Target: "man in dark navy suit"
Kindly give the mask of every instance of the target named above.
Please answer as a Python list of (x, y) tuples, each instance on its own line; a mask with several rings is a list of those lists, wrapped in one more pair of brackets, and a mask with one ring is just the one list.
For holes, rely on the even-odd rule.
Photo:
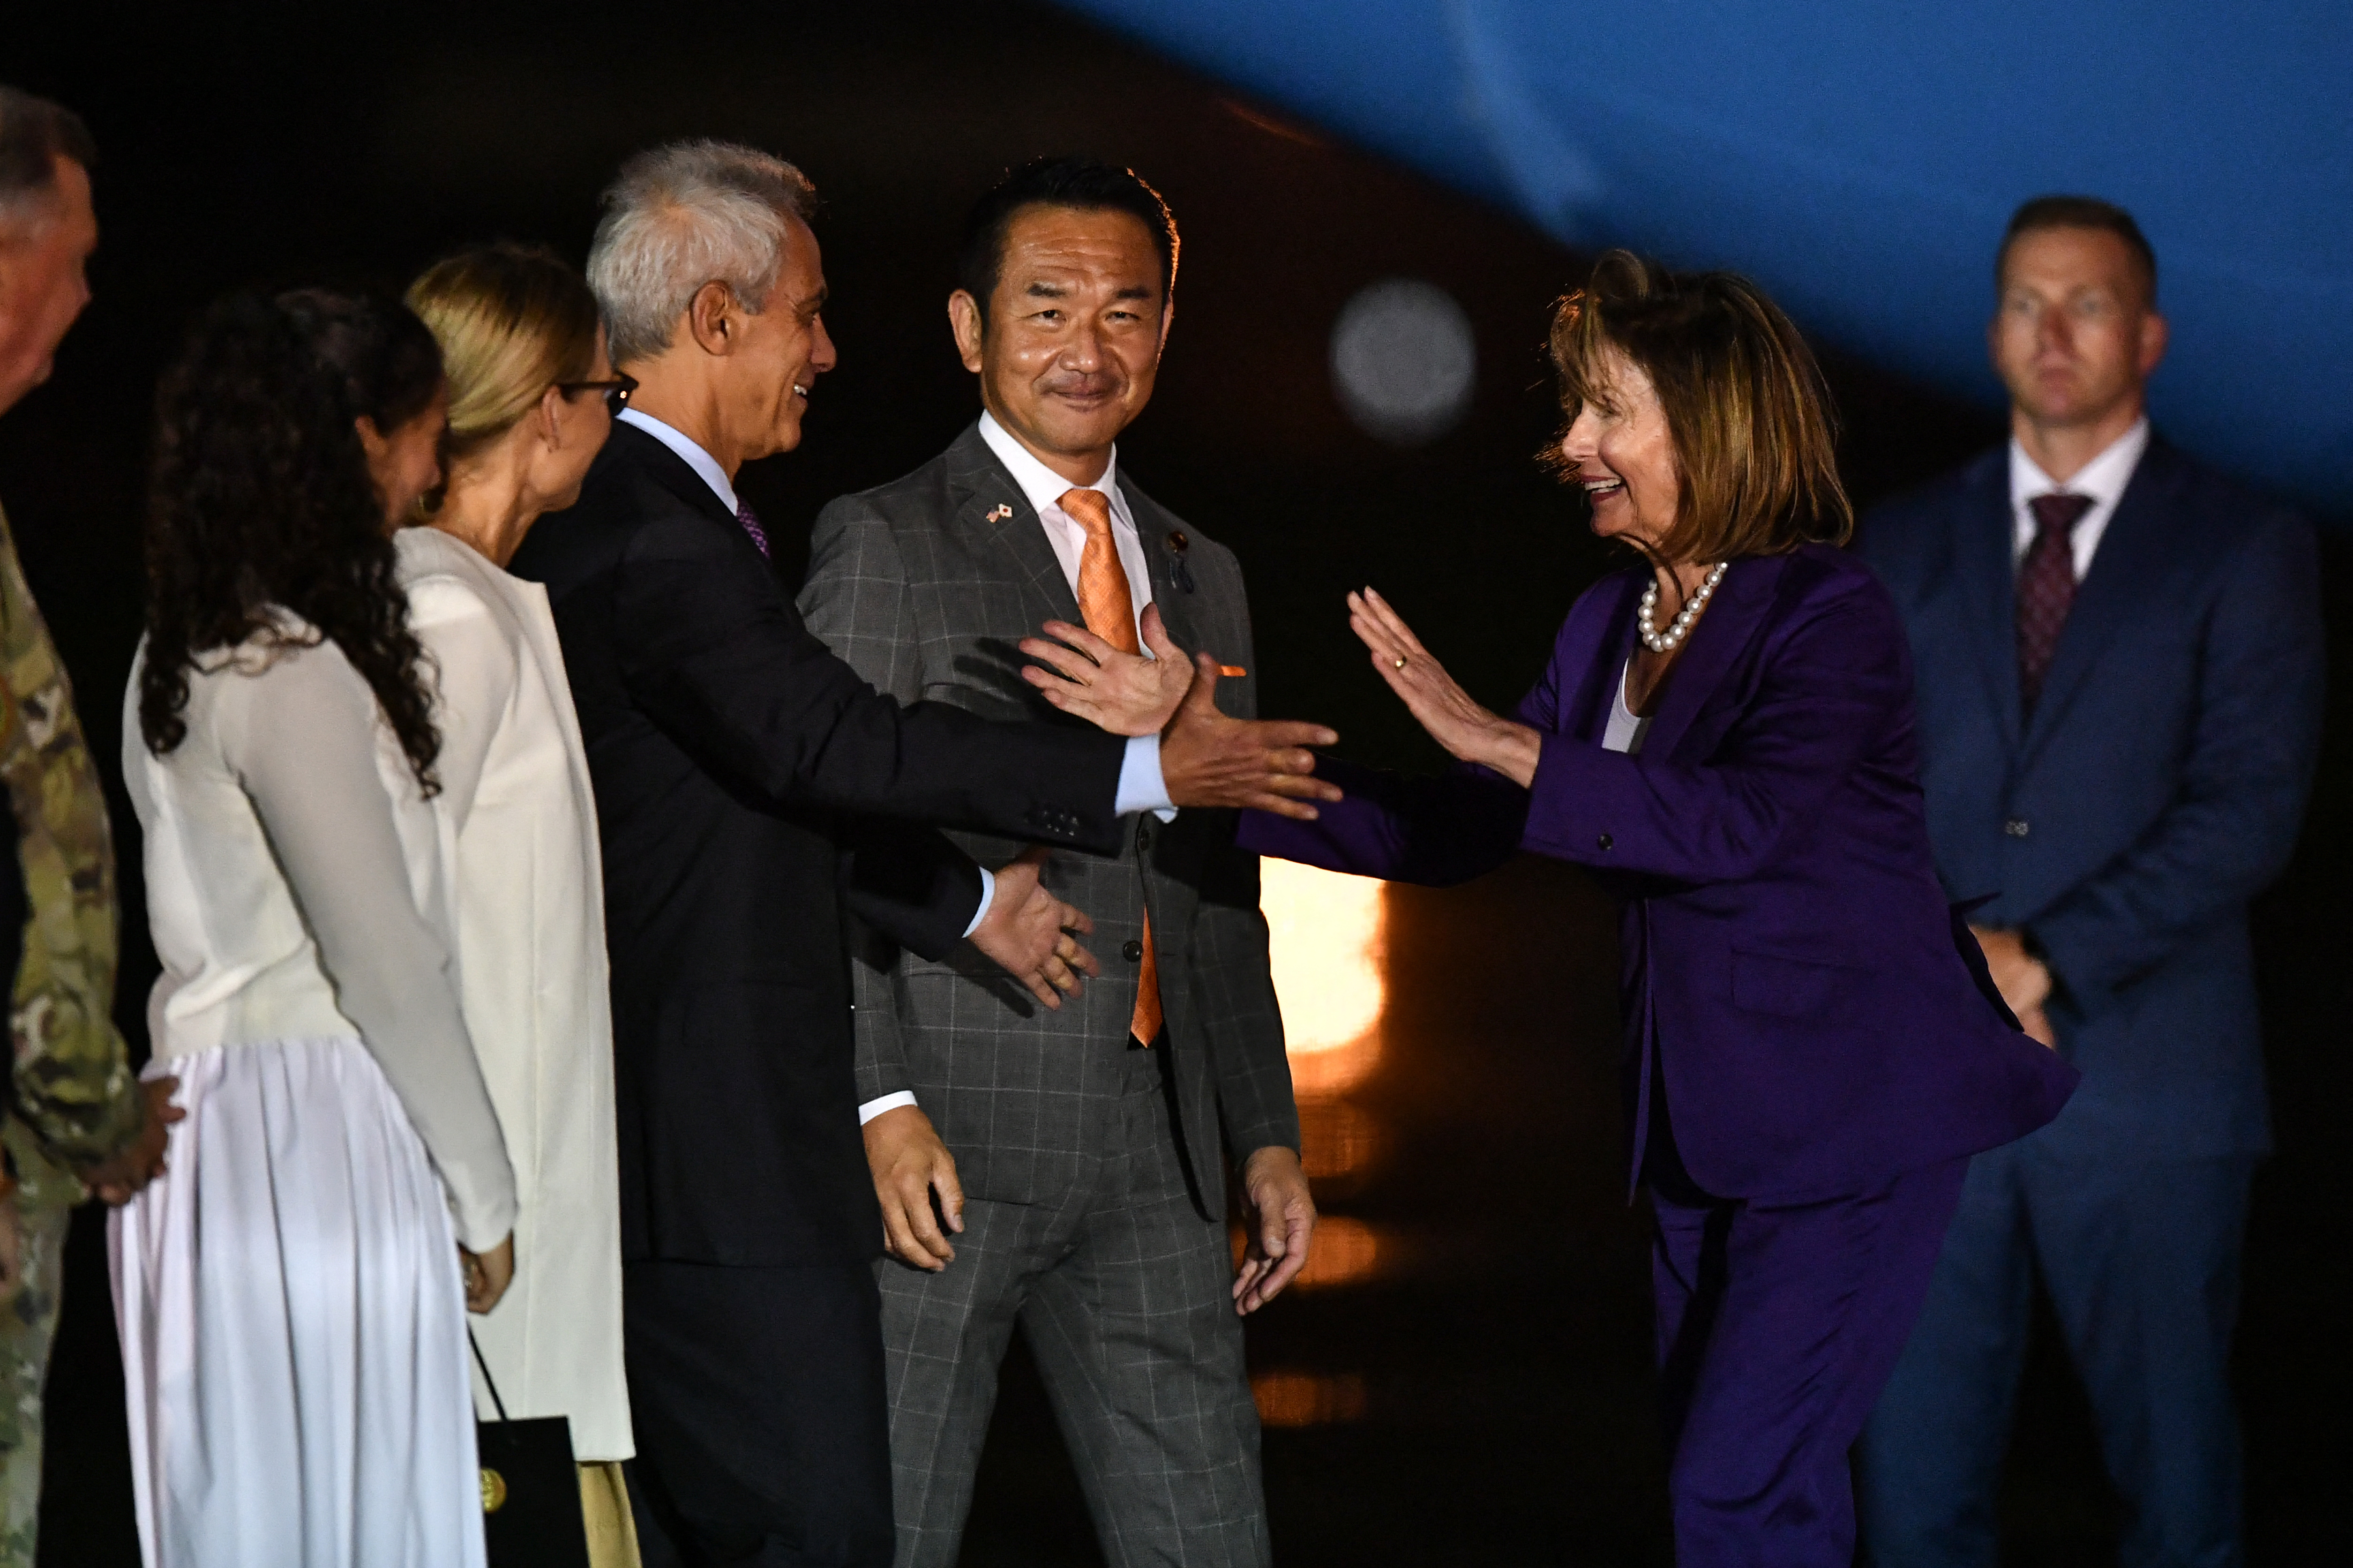
[(2052, 1126), (1973, 1162), (1923, 1318), (1860, 1446), (1862, 1531), (1869, 1562), (1914, 1568), (1996, 1562), (1995, 1500), (2038, 1277), (2047, 1289), (2096, 1415), (2108, 1468), (2130, 1510), (2126, 1566), (2241, 1563), (2240, 1447), (2227, 1378), (2249, 1184), (2269, 1133), (2246, 905), (2284, 865), (2298, 830), (2320, 730), (2325, 661), (2314, 537), (2305, 522), (2152, 437), (2143, 391), (2166, 346), (2152, 251), (2128, 213), (2094, 198), (2050, 196), (2020, 207), (2000, 251), (1991, 355), (2013, 398), (2011, 441), (1867, 519), (1859, 548), (1897, 596), (1916, 655), (1924, 789), (1939, 872), (1956, 900), (1990, 896), (1973, 915), (1993, 975), (2028, 1029), (2083, 1071), (2082, 1088)]

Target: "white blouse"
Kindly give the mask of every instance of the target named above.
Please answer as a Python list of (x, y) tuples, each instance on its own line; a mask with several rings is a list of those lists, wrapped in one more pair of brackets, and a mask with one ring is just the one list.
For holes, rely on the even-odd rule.
[[(599, 843), (590, 777), (545, 589), (509, 575), (454, 536), (420, 526), (396, 535), (400, 580), (410, 596), (410, 624), (437, 665), (440, 794), (432, 801), (446, 900), (435, 914), (458, 961), (465, 1016), (512, 1157), (522, 1202), (513, 1284), (492, 1313), (474, 1321), (478, 1339), (511, 1417), (568, 1416), (575, 1457), (584, 1462), (630, 1458), (635, 1452), (622, 1363), (620, 1239), (614, 1070)], [(491, 1410), (478, 1384), (478, 1410)]]
[[(218, 1047), (318, 1037), (357, 1037), (372, 1054), (400, 1100), (446, 1187), (459, 1242), (477, 1251), (493, 1247), (512, 1230), (518, 1211), (514, 1179), (461, 1011), (453, 968), (439, 931), (419, 911), (438, 897), (431, 813), (370, 688), (333, 642), (270, 648), (259, 641), (206, 656), (190, 677), (184, 741), (164, 756), (150, 752), (140, 732), (138, 665), (126, 699), (123, 758), (127, 785), (142, 826), (150, 923), (163, 969), (150, 999), (153, 1054), (164, 1061)], [(308, 633), (301, 620), (280, 616), (290, 633)]]
[(1627, 701), (1627, 689), (1630, 675), (1630, 660), (1621, 669), (1621, 675), (1606, 723), (1602, 744), (1606, 750), (1629, 754), (1639, 754), (1651, 719), (1633, 714)]

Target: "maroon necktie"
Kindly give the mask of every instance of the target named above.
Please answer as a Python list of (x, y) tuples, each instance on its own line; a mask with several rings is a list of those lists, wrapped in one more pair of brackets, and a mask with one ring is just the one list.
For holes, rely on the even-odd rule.
[(2071, 534), (2094, 503), (2091, 498), (2055, 492), (2033, 498), (2028, 503), (2039, 528), (2021, 566), (2016, 583), (2018, 649), (2023, 711), (2031, 715), (2040, 695), (2077, 589)]
[(746, 502), (739, 499), (736, 503), (735, 512), (736, 520), (765, 559), (770, 553), (769, 544), (764, 530), (756, 515)]

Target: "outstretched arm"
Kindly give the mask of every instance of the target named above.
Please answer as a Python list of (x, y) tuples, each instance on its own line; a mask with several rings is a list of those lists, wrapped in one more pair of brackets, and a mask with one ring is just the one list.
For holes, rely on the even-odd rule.
[(1124, 749), (1120, 740), (1092, 729), (994, 723), (938, 702), (902, 705), (879, 693), (811, 633), (796, 608), (743, 559), (743, 541), (692, 516), (641, 529), (614, 586), (623, 675), (638, 705), (713, 773), (748, 794), (778, 805), (811, 805), (968, 827), (1110, 853), (1120, 841), (1113, 798)]
[[(1118, 848), (1118, 788), (1126, 743), (1094, 728), (990, 722), (945, 703), (900, 704), (874, 690), (807, 628), (797, 610), (740, 558), (742, 541), (694, 516), (649, 525), (637, 535), (613, 590), (624, 677), (637, 703), (717, 776), (776, 805), (816, 805), (945, 824), (1109, 854)], [(1272, 726), (1191, 723), (1183, 710), (1160, 752), (1174, 805), (1229, 805), (1319, 794), (1304, 746), (1328, 731), (1304, 725), (1296, 738)]]
[(1351, 874), (1435, 886), (1449, 886), (1471, 879), (1502, 864), (1518, 848), (1528, 809), (1527, 784), (1545, 734), (1556, 724), (1557, 671), (1549, 668), (1520, 706), (1520, 721), (1506, 720), (1472, 700), (1379, 595), (1368, 588), (1347, 595), (1352, 628), (1366, 645), (1375, 668), (1430, 733), (1466, 765), (1440, 777), (1413, 777), (1324, 757), (1317, 773), (1344, 792), (1339, 803), (1324, 805), (1314, 824), (1289, 823), (1253, 811), (1242, 814), (1238, 842), (1247, 850)]
[(1775, 637), (1736, 730), (1705, 765), (1677, 765), (1659, 757), (1632, 757), (1559, 734), (1546, 737), (1531, 784), (1524, 847), (1536, 852), (1614, 871), (1648, 874), (1690, 884), (1742, 879), (1770, 862), (1787, 833), (1810, 818), (1910, 700), (1908, 667), (1900, 655), (1902, 633), (1873, 587), (1827, 600)]
[(1458, 760), (1491, 770), (1525, 788), (1533, 781), (1541, 747), (1540, 732), (1529, 725), (1502, 717), (1474, 701), (1417, 638), (1404, 619), (1370, 586), (1347, 595), (1351, 626), (1368, 650), (1376, 670), (1432, 738)]
[[(1802, 820), (1852, 767), (1909, 694), (1898, 628), (1874, 587), (1827, 599), (1778, 637), (1736, 738), (1705, 766), (1676, 766), (1654, 756), (1637, 759), (1559, 732), (1554, 706), (1563, 672), (1551, 669), (1521, 710), (1545, 727), (1504, 719), (1471, 700), (1391, 608), (1370, 590), (1350, 596), (1351, 622), (1383, 676), (1433, 736), (1458, 758), (1526, 785), (1524, 847), (1615, 872), (1646, 873), (1688, 883), (1738, 879), (1767, 862), (1790, 826)], [(1418, 801), (1410, 810), (1393, 809), (1389, 837), (1396, 853), (1413, 842), (1409, 827), (1436, 820), (1444, 805)], [(1345, 788), (1349, 778), (1326, 768)]]
[(1184, 807), (1250, 808), (1305, 821), (1314, 820), (1317, 803), (1338, 800), (1339, 791), (1314, 775), (1316, 763), (1307, 748), (1336, 743), (1337, 734), (1318, 724), (1228, 716), (1215, 703), (1217, 681), (1246, 672), (1246, 666), (1226, 666), (1209, 651), (1187, 653), (1167, 637), (1157, 605), (1146, 605), (1140, 626), (1149, 655), (1124, 653), (1085, 628), (1055, 620), (1044, 624), (1045, 637), (1022, 640), (1019, 650), (1039, 662), (1023, 668), (1023, 677), (1056, 707), (1130, 739), (1132, 747), (1157, 744), (1150, 764), (1160, 773), (1168, 804)]

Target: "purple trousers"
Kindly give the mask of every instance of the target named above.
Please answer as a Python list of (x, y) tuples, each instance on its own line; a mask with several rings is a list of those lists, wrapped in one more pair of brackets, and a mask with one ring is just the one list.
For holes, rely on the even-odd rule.
[(1663, 1429), (1670, 1459), (1669, 1483), (1678, 1568), (1852, 1568), (1857, 1534), (1848, 1456), (1920, 1316), (1945, 1233), (1957, 1209), (1967, 1159), (1952, 1160), (1905, 1174), (1869, 1193), (1792, 1205), (1718, 1199), (1695, 1188), (1656, 1121), (1644, 1162), (1654, 1216), (1653, 1271)]

